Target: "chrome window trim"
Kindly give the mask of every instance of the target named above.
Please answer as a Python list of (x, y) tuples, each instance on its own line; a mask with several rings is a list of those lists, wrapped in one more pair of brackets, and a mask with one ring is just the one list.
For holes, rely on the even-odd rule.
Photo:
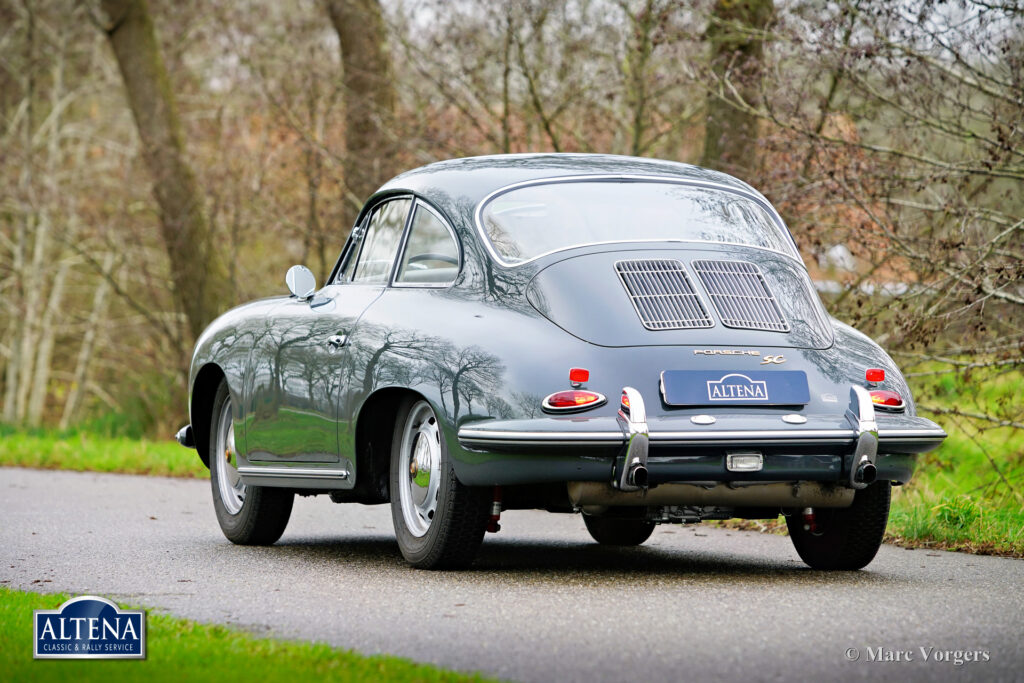
[[(410, 204), (403, 225), (398, 248), (393, 256), (391, 265), (384, 280), (380, 282), (369, 282), (355, 280), (359, 273), (360, 261), (365, 244), (365, 240), (361, 241), (359, 252), (353, 273), (350, 282), (356, 284), (367, 284), (387, 287), (394, 276), (398, 261), (398, 255), (401, 253), (405, 238), (408, 233), (411, 219), (416, 202), (416, 197), (411, 194), (388, 196), (384, 201), (374, 205), (368, 214), (369, 222), (373, 220), (380, 207), (392, 202), (404, 200), (409, 200)], [(368, 230), (369, 224), (365, 226)]]
[[(440, 211), (419, 197), (414, 197), (413, 206), (407, 219), (407, 224), (393, 268), (390, 280), (388, 284), (395, 288), (424, 289), (447, 289), (454, 285), (461, 274), (464, 262), (462, 244), (449, 222)], [(416, 212), (420, 207), (424, 208), (440, 221), (448, 232), (455, 243), (458, 256), (457, 272), (451, 281), (444, 283), (405, 283), (397, 281), (398, 271), (406, 250), (408, 241), (413, 227), (413, 223)]]
[[(757, 249), (782, 255), (798, 263), (806, 271), (806, 266), (799, 255), (799, 251), (791, 234), (778, 212), (766, 199), (745, 190), (720, 183), (695, 179), (683, 179), (672, 176), (628, 174), (597, 174), (589, 175), (558, 176), (518, 182), (500, 188), (489, 193), (478, 203), (474, 213), (474, 221), (477, 232), (491, 258), (499, 265), (506, 268), (516, 268), (554, 253), (581, 247), (629, 243), (675, 243), (738, 246)], [(615, 240), (591, 242), (554, 249), (515, 263), (508, 263), (497, 253), (483, 225), (482, 214), (487, 204), (498, 196), (516, 189), (537, 185), (594, 181), (615, 181), (669, 183), (725, 191), (753, 201), (764, 209), (788, 239), (793, 248), (793, 253), (743, 243), (699, 241), (679, 239)]]

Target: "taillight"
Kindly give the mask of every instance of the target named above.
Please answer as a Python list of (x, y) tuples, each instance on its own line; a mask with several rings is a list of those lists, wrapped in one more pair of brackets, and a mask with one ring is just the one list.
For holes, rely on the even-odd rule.
[(606, 398), (601, 394), (585, 390), (567, 390), (554, 393), (546, 397), (542, 402), (542, 406), (545, 411), (562, 413), (580, 411), (600, 406), (606, 402)]
[(901, 396), (896, 392), (888, 390), (874, 390), (870, 392), (872, 401), (876, 409), (893, 412), (901, 412), (905, 410), (905, 404)]

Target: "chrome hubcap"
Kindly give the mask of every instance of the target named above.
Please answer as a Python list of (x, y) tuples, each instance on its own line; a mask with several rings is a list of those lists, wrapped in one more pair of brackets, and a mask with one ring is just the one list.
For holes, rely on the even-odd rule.
[(213, 465), (217, 468), (218, 488), (221, 501), (227, 512), (232, 515), (238, 514), (242, 507), (246, 494), (246, 486), (241, 482), (237, 467), (237, 459), (230, 398), (224, 403), (217, 425), (218, 433), (216, 453), (211, 454)]
[(407, 528), (415, 537), (421, 537), (427, 533), (436, 511), (440, 479), (441, 452), (440, 441), (441, 437), (436, 418), (428, 403), (422, 400), (413, 406), (405, 425), (401, 447), (400, 472), (404, 472), (399, 481), (399, 493), (403, 517)]

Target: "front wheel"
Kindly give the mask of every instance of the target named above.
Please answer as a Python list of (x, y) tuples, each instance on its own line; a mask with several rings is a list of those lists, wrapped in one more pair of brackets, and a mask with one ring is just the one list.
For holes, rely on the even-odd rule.
[(815, 508), (816, 530), (805, 529), (803, 517), (797, 512), (786, 517), (789, 533), (795, 548), (803, 561), (812, 568), (823, 570), (858, 570), (869, 564), (875, 556), (883, 540), (889, 512), (892, 485), (887, 481), (880, 481), (856, 492), (852, 506), (845, 508)]
[(400, 405), (393, 438), (390, 474), (390, 492), (392, 516), (399, 547), (406, 560), (414, 567), (428, 569), (466, 567), (472, 562), (482, 542), (489, 514), (487, 491), (464, 486), (457, 480), (449, 457), (443, 432), (430, 404), (423, 400), (408, 399)]
[(282, 535), (290, 518), (294, 497), (293, 491), (274, 488), (249, 486), (241, 482), (237, 467), (231, 400), (226, 382), (221, 382), (214, 400), (209, 459), (214, 506), (219, 524), (226, 538), (234, 543), (242, 545), (269, 545), (275, 543)]

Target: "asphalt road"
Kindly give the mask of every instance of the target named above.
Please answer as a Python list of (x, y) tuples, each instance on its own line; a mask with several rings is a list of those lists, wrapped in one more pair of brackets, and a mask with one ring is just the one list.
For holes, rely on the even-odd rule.
[[(476, 566), (466, 572), (424, 572), (406, 568), (397, 549), (387, 506), (334, 505), (324, 497), (298, 499), (288, 530), (278, 545), (266, 548), (236, 547), (222, 538), (213, 513), (208, 482), (149, 477), (0, 468), (0, 585), (37, 591), (103, 595), (198, 620), (237, 625), (261, 634), (321, 641), (367, 653), (390, 653), (449, 668), (526, 681), (617, 681), (883, 679), (918, 680), (1023, 680), (1024, 672), (1024, 561), (885, 547), (866, 571), (824, 574), (803, 567), (787, 538), (701, 527), (661, 526), (643, 548), (622, 550), (593, 545), (579, 517), (528, 511), (503, 514), (503, 531), (487, 538)], [(956, 664), (946, 651), (976, 651), (983, 661)], [(898, 656), (896, 651), (909, 651), (912, 661), (877, 661)]]

